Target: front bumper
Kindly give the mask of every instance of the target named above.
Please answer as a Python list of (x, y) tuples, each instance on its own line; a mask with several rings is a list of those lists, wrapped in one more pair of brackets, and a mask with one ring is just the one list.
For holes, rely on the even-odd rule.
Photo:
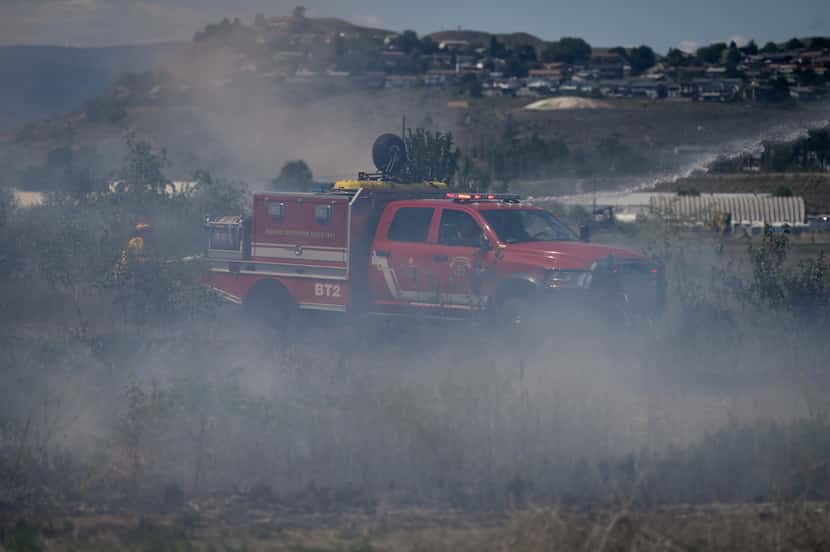
[[(665, 273), (660, 265), (642, 260), (620, 260), (610, 257), (593, 264), (590, 271), (580, 272), (578, 276), (562, 279), (548, 278), (541, 288), (542, 300), (546, 307), (561, 308), (575, 308), (597, 310), (605, 312), (612, 311), (652, 316), (661, 314), (665, 307)], [(558, 285), (564, 280), (575, 285), (570, 286)]]

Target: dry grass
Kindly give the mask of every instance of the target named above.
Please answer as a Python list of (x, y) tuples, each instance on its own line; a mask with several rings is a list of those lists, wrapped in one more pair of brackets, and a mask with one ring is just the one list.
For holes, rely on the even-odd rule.
[(465, 518), (450, 514), (416, 512), (374, 517), (343, 516), (333, 519), (311, 517), (293, 521), (294, 526), (285, 526), (282, 519), (266, 525), (241, 522), (232, 526), (207, 524), (197, 518), (154, 519), (110, 516), (64, 519), (38, 525), (18, 525), (4, 531), (7, 551), (24, 550), (14, 542), (35, 543), (43, 550), (159, 550), (341, 552), (396, 551), (411, 552), (488, 552), (598, 551), (785, 550), (830, 550), (830, 505), (814, 503), (792, 504), (720, 505), (668, 508), (646, 513), (598, 511), (578, 513), (555, 507), (533, 507), (497, 521)]

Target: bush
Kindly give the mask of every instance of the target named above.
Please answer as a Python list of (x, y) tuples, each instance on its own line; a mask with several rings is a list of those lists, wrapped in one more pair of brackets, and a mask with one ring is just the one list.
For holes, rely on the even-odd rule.
[(124, 120), (127, 115), (126, 105), (123, 101), (117, 98), (108, 96), (102, 96), (87, 101), (84, 106), (84, 110), (87, 120), (92, 123), (105, 122), (112, 124), (116, 124)]
[(270, 183), (273, 190), (288, 191), (309, 191), (314, 183), (312, 172), (304, 160), (294, 160), (286, 163), (282, 168), (279, 175)]

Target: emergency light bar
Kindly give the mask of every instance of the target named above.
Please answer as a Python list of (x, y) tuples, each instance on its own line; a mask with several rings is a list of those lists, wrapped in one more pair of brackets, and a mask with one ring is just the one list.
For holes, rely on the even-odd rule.
[(445, 198), (460, 202), (469, 201), (473, 202), (486, 201), (502, 201), (508, 203), (518, 203), (521, 197), (517, 194), (478, 193), (461, 193), (451, 192), (446, 194)]

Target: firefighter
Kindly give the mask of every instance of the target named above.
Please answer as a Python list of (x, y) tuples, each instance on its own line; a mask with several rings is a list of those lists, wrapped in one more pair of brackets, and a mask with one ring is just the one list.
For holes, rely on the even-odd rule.
[(121, 258), (116, 269), (116, 279), (122, 279), (126, 278), (136, 265), (145, 262), (147, 259), (151, 244), (152, 228), (149, 223), (143, 222), (136, 223), (132, 236), (128, 242), (127, 246), (122, 253)]

